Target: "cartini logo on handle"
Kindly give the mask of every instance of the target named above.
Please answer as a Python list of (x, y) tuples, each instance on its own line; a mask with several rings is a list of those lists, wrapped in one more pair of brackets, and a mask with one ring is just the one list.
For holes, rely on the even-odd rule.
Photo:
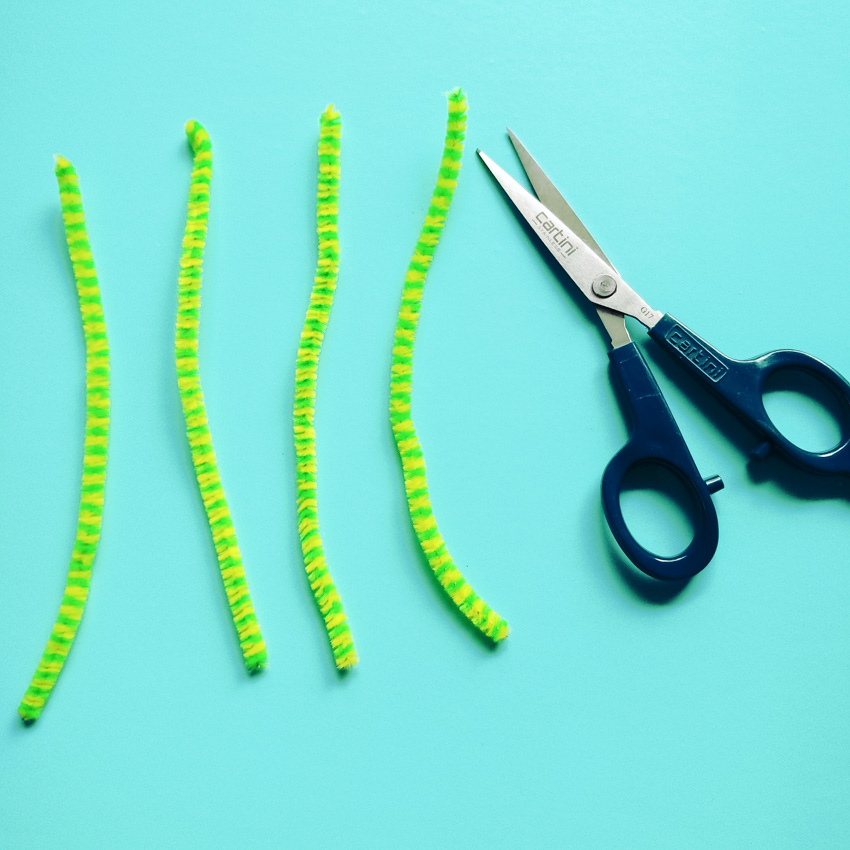
[(726, 367), (707, 351), (695, 338), (679, 325), (676, 325), (667, 332), (665, 337), (680, 353), (683, 357), (689, 360), (715, 383), (720, 381), (728, 371)]

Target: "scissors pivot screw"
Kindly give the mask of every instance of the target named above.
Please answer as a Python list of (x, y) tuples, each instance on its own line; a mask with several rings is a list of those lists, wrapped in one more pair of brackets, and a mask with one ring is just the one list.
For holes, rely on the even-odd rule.
[(611, 275), (605, 274), (601, 274), (594, 279), (591, 285), (592, 291), (597, 297), (606, 298), (614, 294), (617, 288), (617, 282)]

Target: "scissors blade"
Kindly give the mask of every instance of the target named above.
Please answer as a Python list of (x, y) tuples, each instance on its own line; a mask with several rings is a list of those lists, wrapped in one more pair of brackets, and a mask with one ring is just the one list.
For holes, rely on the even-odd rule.
[(525, 189), (482, 151), (478, 150), (478, 154), (526, 221), (573, 282), (592, 303), (611, 312), (634, 317), (648, 328), (653, 327), (663, 315), (654, 310), (628, 285), (611, 265), (604, 260), (546, 205)]
[(533, 188), (539, 199), (547, 207), (563, 222), (603, 260), (613, 269), (614, 266), (569, 204), (549, 178), (534, 158), (511, 130), (506, 128), (510, 139)]
[[(527, 149), (516, 136), (510, 128), (506, 128), (511, 141), (529, 180), (538, 198), (602, 259), (612, 268), (614, 267), (594, 238), (572, 208)], [(625, 317), (621, 314), (597, 305), (595, 309), (615, 349), (632, 342), (625, 324)]]

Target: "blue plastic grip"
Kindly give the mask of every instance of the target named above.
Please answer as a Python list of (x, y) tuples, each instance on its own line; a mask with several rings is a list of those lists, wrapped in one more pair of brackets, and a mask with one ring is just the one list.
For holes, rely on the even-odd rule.
[[(842, 375), (822, 361), (806, 353), (793, 350), (776, 350), (750, 360), (735, 360), (724, 355), (667, 313), (649, 332), (650, 336), (681, 363), (710, 390), (718, 396), (764, 440), (756, 449), (753, 455), (764, 457), (772, 448), (800, 468), (822, 474), (850, 474), (850, 384)], [(842, 434), (839, 444), (825, 452), (811, 452), (801, 448), (789, 440), (775, 427), (766, 411), (763, 400), (765, 382), (769, 375), (783, 369), (803, 371), (817, 379), (832, 391), (839, 404)]]
[[(719, 478), (703, 480), (664, 398), (642, 355), (633, 342), (608, 352), (612, 368), (622, 388), (624, 401), (632, 426), (629, 440), (607, 465), (602, 480), (602, 502), (608, 524), (619, 546), (632, 563), (648, 575), (661, 580), (681, 580), (697, 574), (709, 563), (716, 550), (718, 542), (718, 521), (710, 494), (723, 486)], [(674, 472), (694, 497), (695, 519), (695, 535), (684, 552), (672, 557), (658, 556), (640, 545), (629, 530), (623, 516), (620, 500), (624, 477), (634, 467), (642, 464), (660, 465)]]

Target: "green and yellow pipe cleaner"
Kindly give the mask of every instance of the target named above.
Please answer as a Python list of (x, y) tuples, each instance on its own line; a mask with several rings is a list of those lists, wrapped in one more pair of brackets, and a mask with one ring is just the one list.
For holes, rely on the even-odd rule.
[(352, 668), (358, 660), (341, 599), (328, 570), (318, 524), (315, 408), (318, 362), (337, 283), (339, 267), (338, 213), (339, 195), (341, 119), (331, 104), (320, 117), (320, 134), (318, 147), (319, 165), (317, 204), (318, 257), (317, 268), (297, 354), (293, 419), (296, 459), (298, 525), (304, 565), (313, 594), (325, 624), (337, 668), (342, 671)]
[(108, 341), (97, 275), (86, 228), (78, 177), (72, 163), (57, 155), (55, 171), (58, 182), (66, 240), (77, 290), (86, 350), (85, 376), (86, 412), (82, 483), (76, 535), (64, 592), (57, 619), (33, 678), (17, 710), (26, 724), (34, 723), (41, 714), (62, 670), (78, 630), (88, 597), (94, 559), (101, 533), (110, 409), (109, 388), (110, 369)]
[(394, 334), (390, 396), (390, 420), (395, 441), (401, 461), (408, 507), (414, 530), (422, 550), (437, 580), (464, 616), (486, 637), (496, 643), (507, 637), (508, 624), (477, 595), (456, 566), (438, 529), (431, 505), (426, 477), (424, 456), (411, 419), (411, 402), (414, 340), (420, 314), (425, 280), (443, 229), (457, 183), (466, 130), (467, 100), (461, 89), (456, 89), (448, 95), (448, 122), (443, 154), (436, 184), (422, 229), (404, 280), (401, 304)]
[(251, 674), (260, 672), (267, 665), (267, 654), (248, 588), (241, 556), (215, 458), (200, 381), (198, 354), (199, 323), (203, 257), (208, 223), (212, 166), (212, 146), (206, 130), (196, 121), (188, 121), (186, 131), (194, 157), (185, 230), (180, 261), (175, 349), (178, 386), (193, 465), (215, 547), (221, 575), (245, 665)]

